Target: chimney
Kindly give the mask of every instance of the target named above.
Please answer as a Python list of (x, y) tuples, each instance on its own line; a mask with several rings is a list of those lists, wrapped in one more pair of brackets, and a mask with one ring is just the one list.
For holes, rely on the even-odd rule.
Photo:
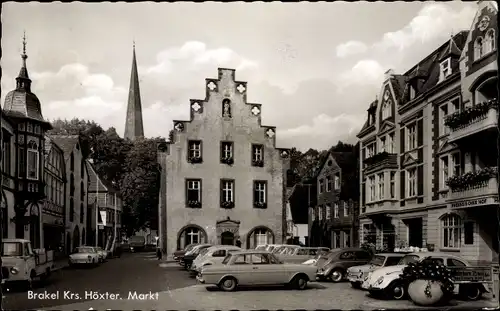
[(394, 70), (392, 69), (390, 69), (386, 71), (384, 75), (384, 81), (389, 79), (394, 76)]

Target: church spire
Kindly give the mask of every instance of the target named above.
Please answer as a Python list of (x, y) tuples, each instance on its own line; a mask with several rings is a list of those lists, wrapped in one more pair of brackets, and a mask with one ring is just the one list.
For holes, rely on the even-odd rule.
[(26, 62), (26, 61), (28, 57), (26, 53), (26, 45), (27, 45), (25, 32), (24, 32), (22, 44), (23, 44), (23, 48), (21, 56), (22, 60), (22, 66), (19, 73), (18, 77), (16, 79), (16, 88), (24, 90), (28, 92), (31, 92), (30, 88), (31, 84), (31, 80), (29, 78)]
[(134, 140), (138, 138), (144, 137), (143, 121), (142, 116), (142, 109), (139, 85), (139, 81), (138, 74), (136, 58), (135, 45), (135, 40), (133, 43), (133, 56), (130, 82), (128, 102), (126, 120), (124, 138), (127, 139)]

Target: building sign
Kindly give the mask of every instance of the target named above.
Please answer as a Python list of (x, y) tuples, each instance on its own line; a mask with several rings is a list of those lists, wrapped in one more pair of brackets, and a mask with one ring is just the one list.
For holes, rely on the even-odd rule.
[(107, 212), (105, 211), (100, 211), (100, 214), (102, 222), (100, 225), (103, 224), (101, 225), (106, 226), (106, 222), (107, 218), (106, 220)]
[(497, 203), (499, 201), (497, 196), (494, 198), (492, 197), (488, 198), (484, 198), (468, 200), (459, 201), (451, 203), (451, 208), (465, 208), (475, 206), (485, 205)]

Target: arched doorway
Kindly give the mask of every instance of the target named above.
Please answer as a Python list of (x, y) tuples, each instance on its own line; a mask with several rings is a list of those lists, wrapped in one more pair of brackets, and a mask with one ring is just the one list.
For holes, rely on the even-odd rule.
[(253, 249), (260, 245), (273, 244), (275, 243), (275, 238), (274, 234), (270, 228), (263, 226), (259, 226), (252, 229), (247, 236), (246, 247), (248, 249)]
[(72, 253), (71, 244), (71, 238), (70, 233), (66, 233), (66, 252), (67, 254), (71, 254)]
[(179, 250), (184, 249), (187, 245), (191, 244), (206, 243), (207, 241), (207, 235), (205, 231), (200, 226), (194, 225), (187, 225), (180, 230), (178, 234), (177, 243), (177, 249)]
[(234, 245), (235, 241), (235, 237), (233, 233), (226, 231), (221, 234), (221, 244), (224, 245)]
[(86, 245), (86, 237), (87, 239), (86, 235), (86, 231), (84, 227), (82, 230), (82, 245)]
[(76, 226), (73, 233), (73, 248), (80, 246), (80, 233), (79, 228), (80, 227)]

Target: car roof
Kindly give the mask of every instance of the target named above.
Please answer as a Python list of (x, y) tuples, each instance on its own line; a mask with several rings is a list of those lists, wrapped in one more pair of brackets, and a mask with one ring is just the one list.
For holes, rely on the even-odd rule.
[(215, 245), (208, 248), (209, 251), (213, 250), (224, 249), (240, 249), (242, 248), (232, 245)]
[(452, 258), (460, 260), (465, 262), (468, 263), (465, 259), (459, 256), (458, 256), (444, 252), (413, 252), (415, 253), (410, 253), (406, 255), (415, 255), (421, 257), (421, 258), (426, 257), (435, 257)]
[(272, 254), (271, 252), (258, 250), (243, 250), (241, 251), (233, 252), (232, 255), (236, 255), (253, 254)]
[(375, 256), (379, 256), (392, 257), (402, 257), (410, 253), (401, 253), (395, 252), (393, 253), (376, 253)]

